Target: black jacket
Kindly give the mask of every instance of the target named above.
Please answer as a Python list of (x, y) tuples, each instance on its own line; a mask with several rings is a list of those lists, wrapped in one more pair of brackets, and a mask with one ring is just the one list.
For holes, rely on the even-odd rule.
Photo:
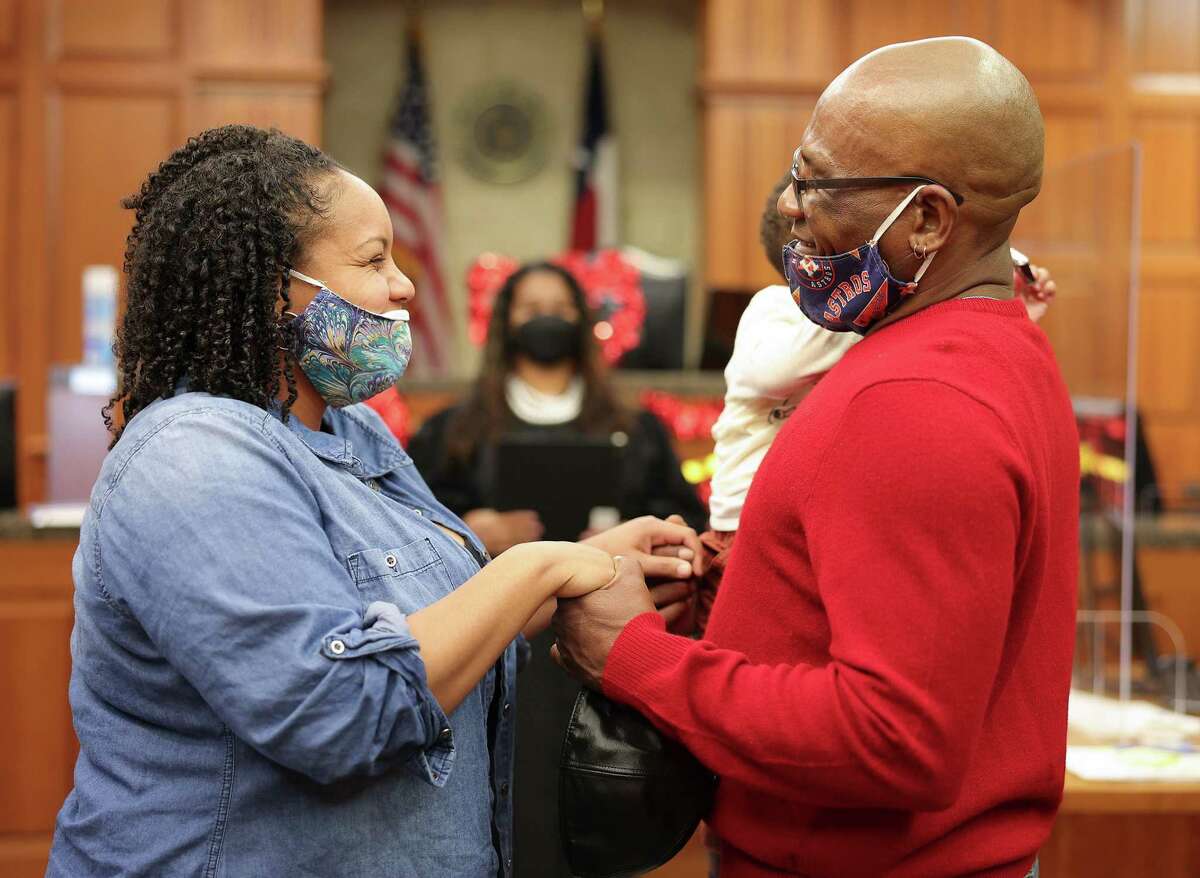
[[(649, 514), (664, 518), (672, 514), (681, 514), (698, 531), (706, 525), (707, 511), (693, 488), (683, 477), (666, 428), (653, 414), (640, 410), (633, 418), (624, 455), (618, 509), (623, 520)], [(457, 514), (492, 505), (488, 498), (494, 496), (495, 490), (478, 448), (469, 461), (452, 460), (446, 451), (447, 430), (458, 407), (450, 407), (430, 417), (409, 443), (408, 451), (436, 497)], [(574, 422), (550, 426), (532, 425), (513, 418), (512, 431), (545, 435), (578, 433), (580, 427)]]

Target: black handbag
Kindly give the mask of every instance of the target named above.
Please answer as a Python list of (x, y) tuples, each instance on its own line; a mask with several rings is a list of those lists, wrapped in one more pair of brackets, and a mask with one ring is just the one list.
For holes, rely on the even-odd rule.
[(710, 812), (718, 780), (683, 745), (663, 735), (639, 712), (586, 688), (579, 693), (564, 738), (559, 771), (559, 817), (561, 838), (568, 865), (575, 878), (624, 878), (654, 869), (671, 859), (687, 843), (702, 818)]

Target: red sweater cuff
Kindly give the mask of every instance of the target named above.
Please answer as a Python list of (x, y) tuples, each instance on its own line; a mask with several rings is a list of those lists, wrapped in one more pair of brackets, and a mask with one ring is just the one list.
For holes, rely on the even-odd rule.
[(667, 633), (664, 619), (656, 612), (646, 612), (636, 617), (627, 624), (616, 640), (606, 662), (602, 683), (604, 694), (613, 699), (636, 706), (646, 698), (648, 686), (664, 672), (677, 664), (692, 644), (692, 640)]

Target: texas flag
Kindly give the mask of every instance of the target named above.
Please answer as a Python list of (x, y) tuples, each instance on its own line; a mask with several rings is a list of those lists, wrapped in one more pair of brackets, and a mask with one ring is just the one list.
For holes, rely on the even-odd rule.
[(601, 40), (595, 32), (589, 40), (589, 55), (582, 134), (576, 155), (576, 194), (570, 249), (589, 251), (618, 245), (617, 164), (616, 143), (609, 124)]

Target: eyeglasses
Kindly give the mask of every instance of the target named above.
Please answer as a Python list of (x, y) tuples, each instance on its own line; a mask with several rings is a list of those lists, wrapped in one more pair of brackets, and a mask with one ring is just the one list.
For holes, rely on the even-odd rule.
[(800, 178), (794, 165), (791, 171), (794, 193), (799, 203), (802, 192), (807, 190), (830, 189), (855, 189), (878, 188), (901, 184), (928, 184), (944, 186), (958, 205), (963, 204), (964, 198), (937, 181), (927, 177), (909, 176), (854, 177), (814, 179)]

